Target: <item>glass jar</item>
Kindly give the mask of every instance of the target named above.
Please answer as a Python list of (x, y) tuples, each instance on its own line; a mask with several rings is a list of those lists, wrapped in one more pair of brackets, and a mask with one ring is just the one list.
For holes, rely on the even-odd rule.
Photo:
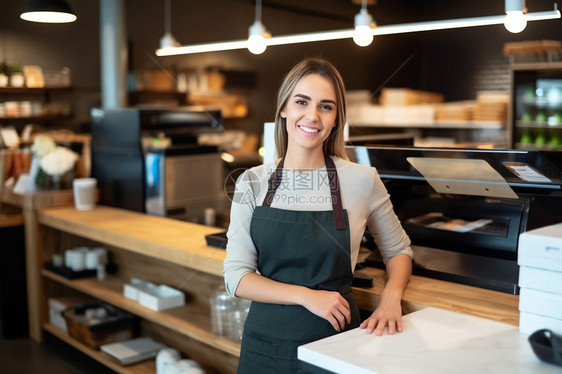
[(231, 315), (234, 308), (235, 299), (229, 295), (223, 286), (215, 291), (210, 300), (211, 312), (211, 317), (212, 331), (216, 336), (223, 337), (230, 339), (231, 335), (231, 322), (232, 320)]
[(236, 298), (233, 303), (233, 309), (231, 313), (231, 335), (230, 339), (235, 342), (240, 343), (242, 339), (243, 332), (245, 321), (249, 311), (251, 301), (243, 298)]

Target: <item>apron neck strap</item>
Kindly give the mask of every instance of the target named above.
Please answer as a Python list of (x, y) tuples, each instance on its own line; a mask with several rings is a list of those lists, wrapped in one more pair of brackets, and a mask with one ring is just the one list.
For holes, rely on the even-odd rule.
[[(330, 188), (332, 205), (337, 229), (339, 230), (347, 228), (341, 196), (337, 171), (334, 163), (330, 156), (324, 153), (325, 164), (326, 166)], [(281, 181), (282, 177), (283, 167), (285, 158), (283, 157), (280, 161), (275, 171), (271, 175), (268, 181), (268, 190), (263, 203), (262, 206), (266, 207), (270, 207), (275, 193)]]

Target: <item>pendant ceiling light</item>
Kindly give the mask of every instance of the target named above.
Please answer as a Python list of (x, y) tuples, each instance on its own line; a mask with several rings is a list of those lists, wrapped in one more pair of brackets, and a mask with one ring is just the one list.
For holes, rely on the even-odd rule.
[(164, 36), (160, 40), (160, 49), (177, 47), (180, 45), (173, 36), (171, 32), (171, 7), (170, 0), (165, 0), (165, 32)]
[(251, 53), (256, 54), (262, 54), (266, 50), (267, 46), (267, 39), (271, 38), (271, 35), (267, 31), (265, 27), (261, 21), (261, 13), (262, 7), (261, 0), (257, 0), (255, 8), (255, 21), (249, 28), (248, 49)]
[[(405, 33), (429, 31), (506, 24), (508, 15), (502, 15), (432, 21), (392, 25), (385, 25), (374, 27), (369, 27), (371, 36), (387, 35)], [(263, 38), (266, 47), (277, 45), (283, 45), (301, 43), (354, 38), (356, 34), (355, 29), (347, 29), (277, 36)], [(174, 48), (163, 48), (156, 51), (156, 55), (161, 56), (179, 55), (240, 49), (249, 48), (249, 40), (236, 40), (229, 41), (181, 46)], [(554, 10), (528, 13), (523, 14), (525, 22), (544, 20), (558, 19), (562, 17), (555, 3)], [(511, 2), (514, 1), (521, 4), (522, 0), (506, 0), (506, 10), (511, 8)]]
[(27, 21), (43, 23), (67, 23), (74, 22), (77, 18), (68, 3), (63, 0), (29, 0), (27, 4), (26, 9), (20, 16), (20, 18)]
[(367, 46), (371, 44), (373, 40), (373, 35), (372, 30), (376, 25), (372, 17), (367, 10), (367, 0), (362, 0), (362, 6), (360, 12), (356, 14), (354, 18), (354, 22), (355, 30), (353, 38), (354, 42), (359, 46), (363, 47)]
[(519, 33), (524, 30), (527, 24), (527, 20), (524, 12), (526, 12), (525, 4), (525, 0), (505, 0), (505, 6), (506, 16), (504, 24), (507, 30), (513, 33)]

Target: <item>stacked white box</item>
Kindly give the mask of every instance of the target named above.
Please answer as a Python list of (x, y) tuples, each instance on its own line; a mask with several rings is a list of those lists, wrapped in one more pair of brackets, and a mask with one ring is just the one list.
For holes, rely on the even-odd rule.
[(549, 329), (562, 335), (562, 223), (529, 231), (520, 235), (519, 240), (518, 253), (520, 297), (519, 302), (520, 317), (519, 330), (525, 334), (531, 334), (538, 329)]

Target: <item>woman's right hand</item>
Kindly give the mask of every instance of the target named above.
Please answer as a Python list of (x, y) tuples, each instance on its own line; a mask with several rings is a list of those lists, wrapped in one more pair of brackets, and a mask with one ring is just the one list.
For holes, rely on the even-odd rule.
[(345, 298), (338, 292), (319, 290), (313, 290), (309, 289), (304, 295), (302, 304), (306, 309), (318, 316), (327, 320), (333, 326), (336, 331), (342, 331), (345, 327), (345, 325), (351, 323), (351, 313), (349, 304)]
[(339, 292), (320, 290), (315, 290), (302, 286), (278, 282), (256, 273), (248, 273), (242, 277), (236, 290), (236, 296), (264, 303), (271, 303), (287, 305), (301, 305), (314, 314), (326, 320), (333, 326), (336, 331), (340, 331), (344, 329), (345, 325), (351, 323), (351, 311), (348, 302)]

